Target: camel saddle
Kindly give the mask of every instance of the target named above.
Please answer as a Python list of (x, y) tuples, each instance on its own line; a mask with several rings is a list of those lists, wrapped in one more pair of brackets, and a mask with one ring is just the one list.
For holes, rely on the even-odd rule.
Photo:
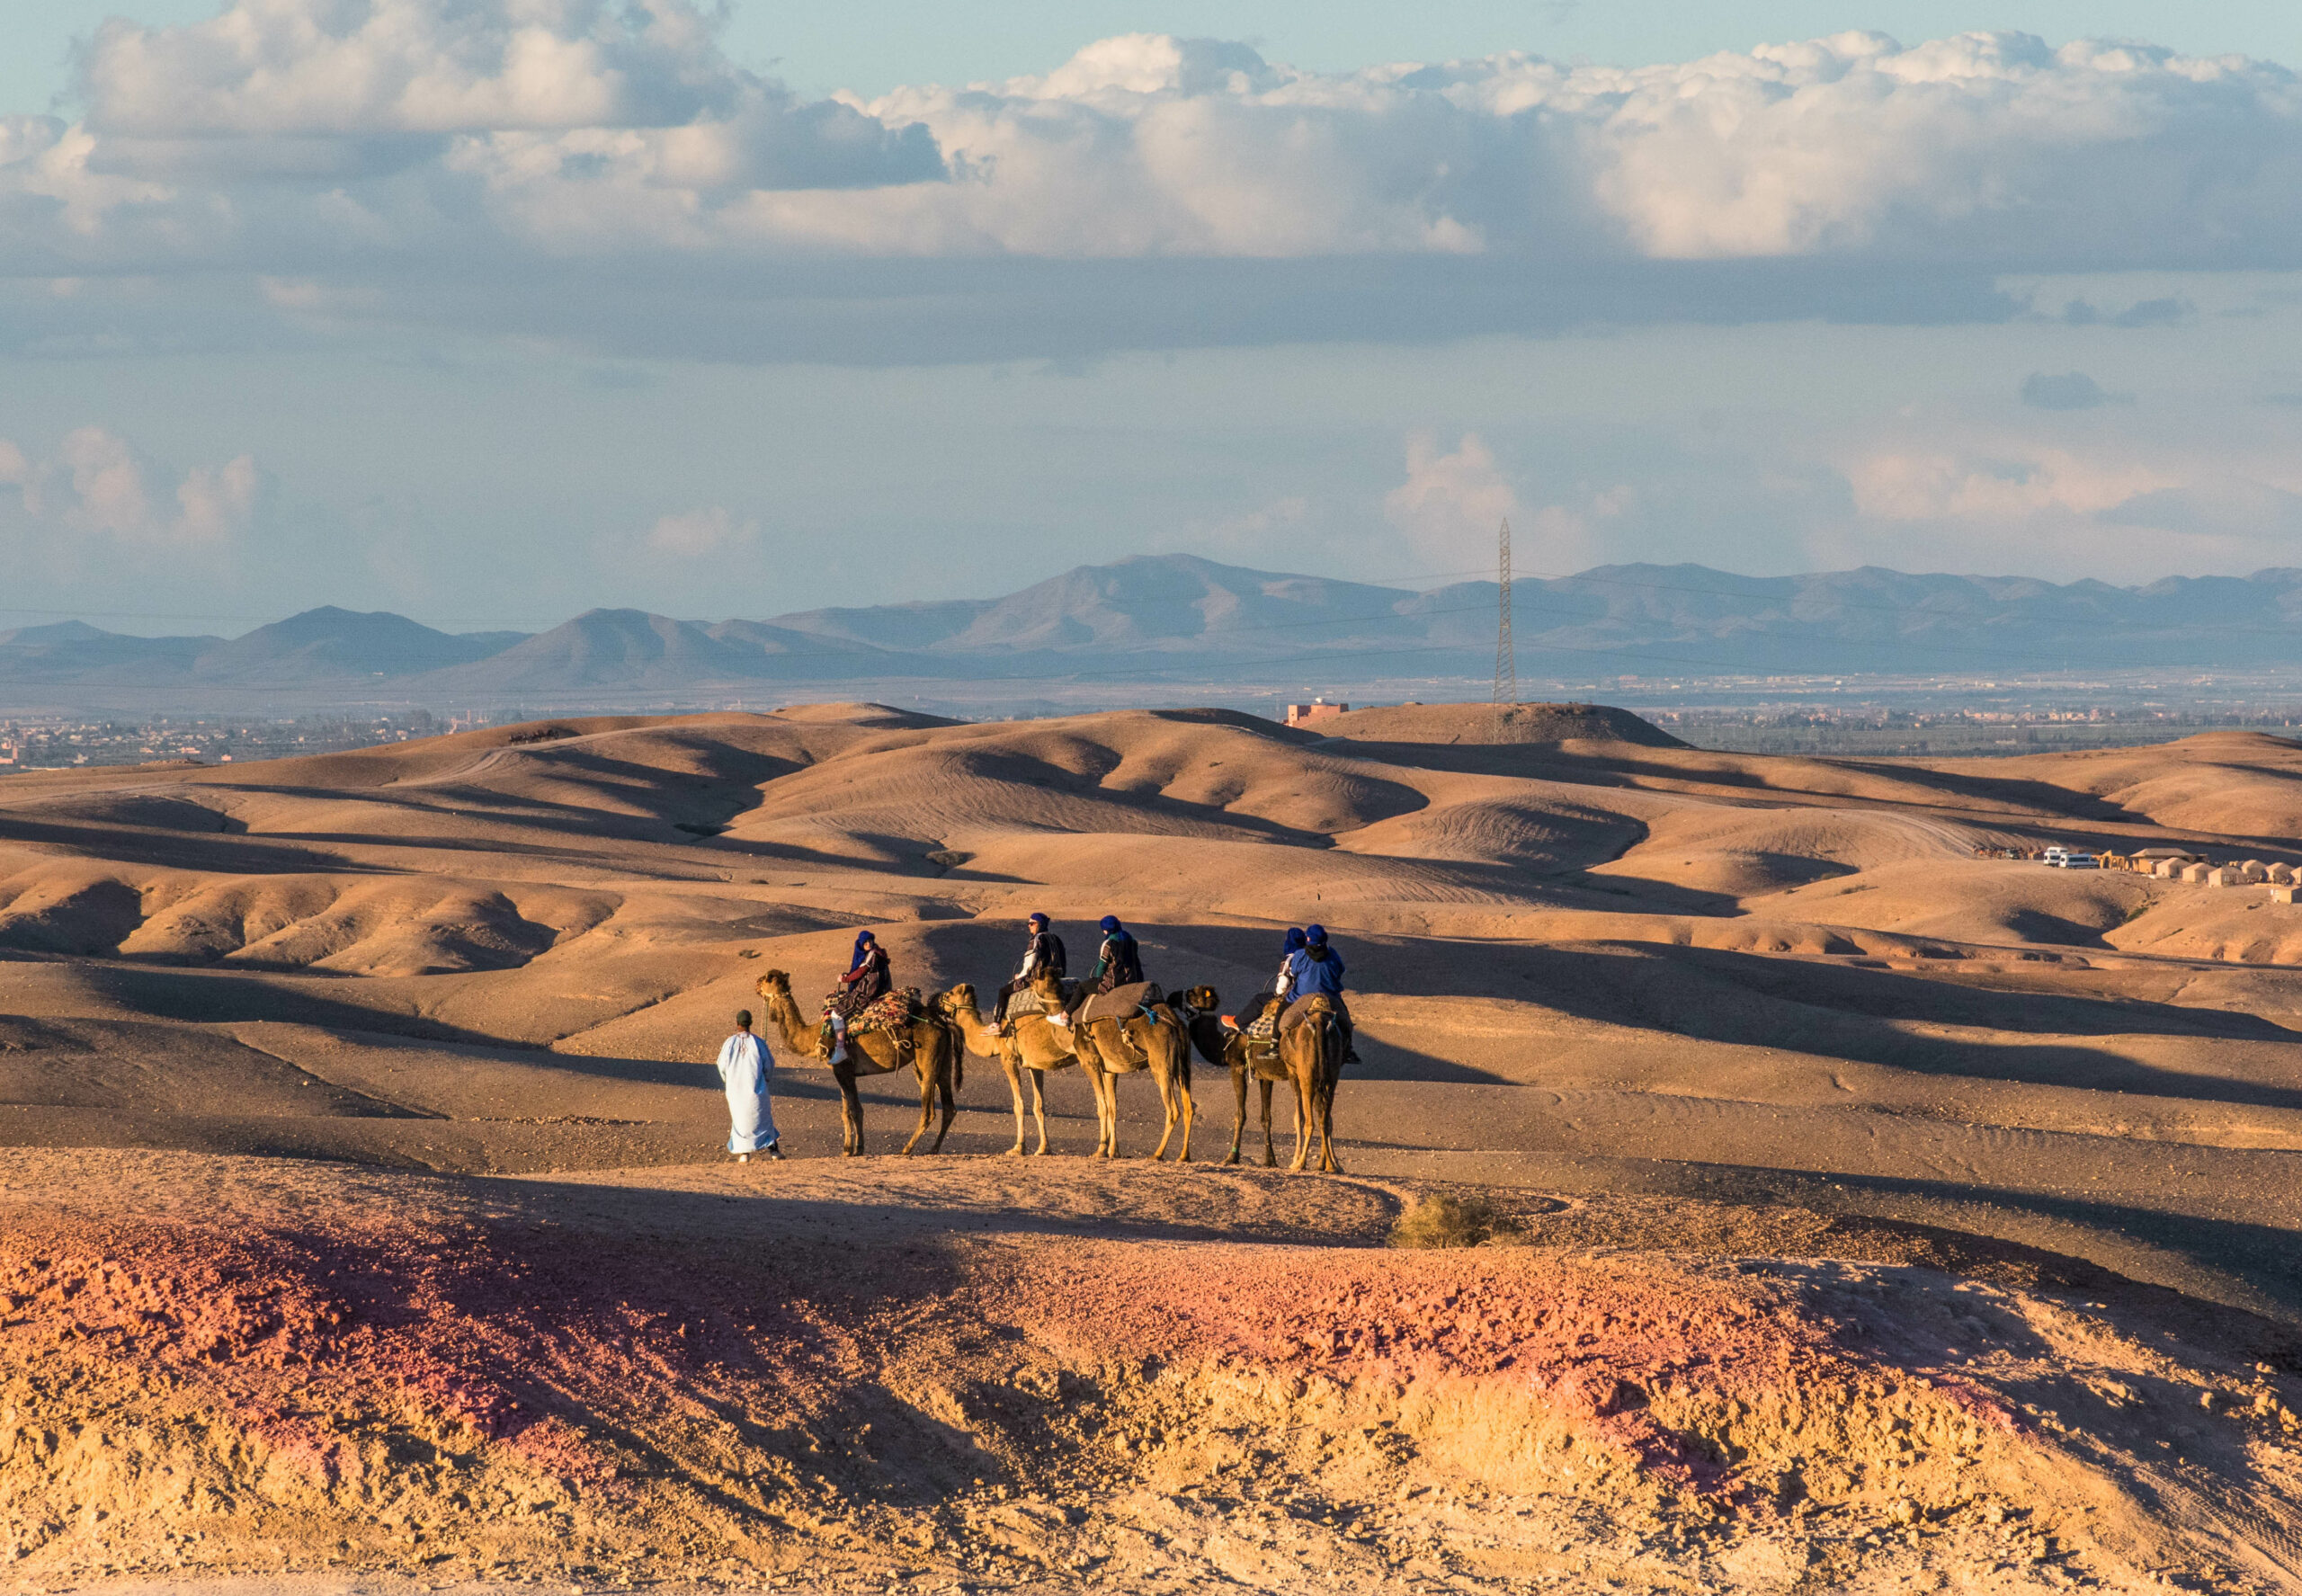
[[(1019, 988), (1010, 997), (1006, 1012), (1010, 1020), (1031, 1014), (1045, 1014), (1051, 1012), (1036, 989), (1035, 984)], [(1075, 996), (1078, 982), (1065, 980), (1058, 983), (1066, 1005)]]
[(1101, 1020), (1124, 1021), (1135, 1017), (1146, 1007), (1164, 1001), (1164, 994), (1157, 984), (1146, 981), (1117, 987), (1109, 993), (1091, 995), (1075, 1017), (1078, 1022), (1084, 1023)]

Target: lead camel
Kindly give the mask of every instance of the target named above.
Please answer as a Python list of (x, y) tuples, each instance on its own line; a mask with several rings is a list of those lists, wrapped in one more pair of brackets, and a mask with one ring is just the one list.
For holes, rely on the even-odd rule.
[(941, 1120), (928, 1152), (939, 1151), (956, 1115), (955, 1090), (963, 1086), (965, 1048), (955, 1025), (938, 1016), (922, 1015), (908, 1023), (908, 1058), (895, 1035), (878, 1030), (849, 1032), (843, 1060), (832, 1065), (824, 1050), (821, 1028), (808, 1024), (793, 999), (786, 972), (772, 969), (760, 977), (755, 986), (769, 1018), (781, 1032), (785, 1050), (801, 1059), (829, 1065), (842, 1094), (844, 1155), (854, 1156), (864, 1153), (861, 1106), (855, 1083), (860, 1076), (895, 1073), (908, 1068), (915, 1074), (920, 1090), (919, 1124), (901, 1152), (910, 1155), (927, 1132), (940, 1096)]

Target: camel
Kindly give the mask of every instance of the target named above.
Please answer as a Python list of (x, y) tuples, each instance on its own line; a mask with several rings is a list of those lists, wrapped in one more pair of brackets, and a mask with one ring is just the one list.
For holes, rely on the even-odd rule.
[[(1251, 1078), (1260, 1086), (1261, 1119), (1265, 1139), (1264, 1167), (1276, 1167), (1275, 1146), (1272, 1135), (1272, 1100), (1274, 1084), (1291, 1079), (1274, 1052), (1253, 1053), (1244, 1033), (1221, 1023), (1218, 995), (1213, 987), (1202, 985), (1187, 990), (1173, 1004), (1199, 1053), (1209, 1064), (1228, 1069), (1234, 1084), (1236, 1107), (1234, 1139), (1225, 1164), (1239, 1164), (1246, 1116), (1248, 1083)], [(1298, 1100), (1297, 1110), (1299, 1136), (1301, 1106)]]
[(1162, 1159), (1180, 1121), (1183, 1134), (1176, 1162), (1188, 1162), (1194, 1111), (1190, 1078), (1191, 1042), (1174, 1009), (1164, 1003), (1152, 1005), (1151, 1014), (1084, 1021), (1077, 1018), (1085, 1005), (1073, 1013), (1074, 1043), (1095, 1093), (1100, 1131), (1096, 1157), (1117, 1158), (1117, 1076), (1147, 1067), (1159, 1089), (1165, 1119), (1164, 1132), (1150, 1157)]
[(1343, 1172), (1332, 1147), (1332, 1112), (1334, 1092), (1341, 1073), (1343, 1048), (1341, 1028), (1335, 1017), (1334, 1000), (1323, 993), (1297, 1000), (1303, 1017), (1290, 1029), (1282, 1021), (1279, 1040), (1279, 1058), (1295, 1086), (1298, 1103), (1297, 1147), (1290, 1169), (1303, 1171), (1311, 1137), (1315, 1129), (1320, 1144), (1320, 1172)]
[[(830, 1065), (843, 1098), (843, 1154), (852, 1157), (864, 1153), (861, 1107), (855, 1083), (860, 1076), (891, 1073), (908, 1067), (915, 1071), (920, 1086), (920, 1117), (917, 1128), (901, 1151), (909, 1155), (927, 1131), (939, 1093), (942, 1118), (929, 1152), (940, 1151), (956, 1114), (955, 1090), (963, 1087), (965, 1049), (952, 1024), (939, 1017), (921, 1017), (911, 1022), (908, 1061), (892, 1034), (877, 1030), (849, 1033), (844, 1061)], [(771, 968), (755, 984), (769, 1019), (781, 1032), (786, 1050), (802, 1060), (828, 1063), (820, 1027), (808, 1022), (793, 999), (787, 973)]]
[[(1025, 1100), (1022, 1076), (1029, 1072), (1031, 1109), (1038, 1128), (1037, 1155), (1047, 1155), (1048, 1146), (1044, 1103), (1044, 1072), (1079, 1063), (1068, 1029), (1050, 1024), (1043, 1012), (1011, 1016), (1012, 1035), (1003, 1037), (982, 1015), (973, 985), (963, 983), (934, 998), (933, 1006), (955, 1023), (968, 1050), (979, 1056), (999, 1058), (1010, 1086), (1016, 1127), (1016, 1138), (1007, 1155), (1025, 1155)], [(1060, 994), (1050, 978), (1040, 992), (1041, 999), (1060, 1009)]]

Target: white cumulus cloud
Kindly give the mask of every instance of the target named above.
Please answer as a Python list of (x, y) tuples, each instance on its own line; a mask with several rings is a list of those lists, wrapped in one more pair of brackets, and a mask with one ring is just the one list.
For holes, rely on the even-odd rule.
[[(2273, 63), (2083, 41), (2053, 49), (2027, 34), (1980, 32), (1908, 46), (1867, 32), (1629, 68), (1564, 64), (1523, 53), (1318, 74), (1272, 62), (1240, 43), (1140, 33), (1100, 40), (1042, 76), (808, 102), (726, 58), (709, 10), (684, 0), (237, 0), (188, 27), (104, 23), (83, 52), (85, 119), (0, 118), (0, 272), (310, 282), (360, 277), (374, 319), (442, 317), (605, 342), (715, 343), (681, 272), (764, 341), (833, 357), (870, 343), (886, 359), (908, 337), (885, 317), (745, 308), (873, 295), (909, 317), (977, 318), (987, 343), (1299, 338), (1310, 290), (1331, 322), (1413, 336), (1512, 326), (1567, 291), (1616, 321), (1721, 316), (1716, 293), (1624, 271), (1681, 263), (1820, 263), (1841, 273), (1925, 274), (2302, 266), (2302, 80)], [(1751, 300), (1765, 317), (1814, 314), (1833, 280), (1807, 277)], [(1215, 263), (1294, 263), (1289, 279), (1209, 279)], [(88, 336), (69, 308), (49, 309), (47, 337)], [(1041, 278), (964, 276), (1027, 261)], [(610, 278), (575, 270), (604, 260), (642, 268)], [(1350, 277), (1338, 263), (1419, 263)], [(680, 300), (676, 314), (646, 315), (647, 293)]]
[(756, 520), (740, 519), (724, 506), (713, 505), (658, 518), (646, 535), (641, 545), (651, 555), (677, 559), (695, 559), (724, 555), (751, 547), (758, 541), (759, 527)]
[(31, 456), (12, 441), (0, 440), (0, 483), (17, 488), (23, 514), (34, 526), (105, 539), (133, 549), (192, 551), (225, 547), (251, 525), (263, 484), (254, 457), (243, 455), (219, 466), (191, 468), (168, 496), (166, 488), (153, 489), (151, 467), (127, 439), (101, 426), (87, 425), (69, 432), (46, 458)]
[(1385, 514), (1416, 552), (1440, 570), (1452, 569), (1493, 551), (1504, 519), (1528, 520), (1516, 491), (1499, 468), (1490, 450), (1477, 434), (1465, 434), (1453, 450), (1443, 453), (1432, 433), (1411, 434), (1406, 446), (1407, 479), (1384, 498)]

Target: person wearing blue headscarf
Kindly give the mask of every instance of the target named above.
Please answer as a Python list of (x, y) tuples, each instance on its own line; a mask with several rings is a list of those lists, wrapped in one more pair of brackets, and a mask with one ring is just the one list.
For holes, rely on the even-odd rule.
[(850, 969), (842, 977), (826, 1003), (825, 1020), (833, 1033), (828, 1062), (837, 1065), (845, 1059), (844, 1037), (848, 1022), (892, 989), (891, 969), (887, 954), (877, 945), (874, 934), (869, 930), (859, 932), (854, 943)]
[(998, 992), (992, 1018), (993, 1026), (1004, 1029), (1013, 994), (1027, 990), (1041, 974), (1051, 975), (1059, 981), (1066, 973), (1066, 953), (1060, 937), (1052, 932), (1048, 917), (1044, 913), (1034, 913), (1027, 917), (1027, 950), (1015, 977), (1002, 986)]
[(1304, 928), (1304, 946), (1289, 956), (1288, 973), (1293, 1000), (1321, 994), (1334, 1000), (1345, 1046), (1345, 1062), (1358, 1062), (1353, 1043), (1354, 1028), (1343, 995), (1345, 967), (1340, 952), (1332, 947), (1324, 926), (1314, 924)]
[(1137, 984), (1145, 980), (1136, 941), (1115, 916), (1107, 914), (1099, 922), (1103, 939), (1088, 981), (1095, 992), (1106, 994), (1122, 986)]

